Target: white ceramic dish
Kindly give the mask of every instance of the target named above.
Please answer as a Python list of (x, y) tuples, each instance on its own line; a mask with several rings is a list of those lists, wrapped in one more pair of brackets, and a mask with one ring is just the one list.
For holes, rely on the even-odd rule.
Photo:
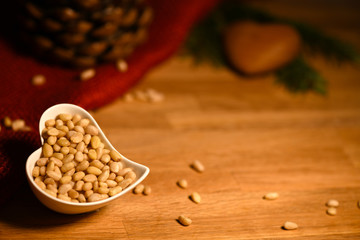
[[(39, 148), (28, 157), (26, 164), (26, 173), (28, 181), (32, 190), (38, 199), (47, 207), (57, 212), (68, 214), (76, 214), (90, 212), (107, 205), (121, 196), (130, 191), (137, 185), (146, 178), (150, 170), (145, 166), (132, 161), (121, 155), (126, 166), (133, 169), (137, 176), (137, 180), (120, 193), (116, 195), (100, 201), (85, 203), (76, 203), (64, 201), (49, 195), (38, 187), (35, 183), (32, 176), (32, 171), (36, 162), (40, 157), (43, 148)], [(117, 151), (111, 144), (102, 131), (92, 116), (87, 111), (80, 107), (72, 104), (59, 104), (51, 107), (44, 112), (40, 118), (39, 127), (40, 135), (45, 126), (45, 121), (49, 119), (54, 119), (58, 114), (63, 113), (78, 114), (84, 118), (90, 119), (91, 123), (99, 129), (99, 136), (107, 148)], [(41, 144), (45, 141), (41, 137)]]

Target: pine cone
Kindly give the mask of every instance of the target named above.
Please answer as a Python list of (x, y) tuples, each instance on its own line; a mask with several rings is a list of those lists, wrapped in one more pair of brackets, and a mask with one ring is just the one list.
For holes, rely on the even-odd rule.
[(30, 1), (20, 1), (21, 11), (19, 18), (21, 28), (21, 38), (24, 43), (29, 43), (29, 48), (34, 50), (34, 54), (48, 61), (81, 68), (90, 67), (103, 62), (112, 61), (119, 59), (123, 59), (130, 55), (137, 46), (146, 40), (148, 27), (152, 19), (153, 15), (152, 9), (142, 1), (138, 0), (58, 0), (54, 1), (42, 0), (34, 0)]

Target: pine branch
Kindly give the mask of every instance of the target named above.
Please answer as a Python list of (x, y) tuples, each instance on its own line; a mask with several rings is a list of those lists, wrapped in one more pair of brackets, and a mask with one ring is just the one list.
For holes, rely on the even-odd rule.
[[(184, 45), (184, 50), (182, 55), (192, 57), (197, 64), (204, 63), (208, 63), (217, 67), (221, 66), (230, 67), (228, 63), (223, 49), (222, 36), (222, 32), (226, 26), (235, 21), (246, 20), (250, 20), (263, 23), (281, 23), (288, 24), (296, 28), (301, 36), (304, 48), (311, 54), (319, 54), (323, 56), (328, 60), (339, 62), (360, 63), (360, 56), (351, 45), (332, 37), (328, 36), (317, 29), (311, 26), (290, 20), (276, 17), (271, 15), (264, 11), (247, 6), (237, 1), (224, 1), (218, 6), (206, 18), (195, 26), (189, 35)], [(308, 65), (300, 56), (288, 65), (276, 71), (276, 74), (278, 78), (277, 82), (283, 84), (288, 89), (293, 92), (304, 92), (313, 90), (318, 93), (326, 94), (326, 82), (317, 71)]]
[(276, 82), (281, 84), (285, 86), (289, 91), (296, 93), (303, 93), (312, 90), (320, 94), (325, 95), (327, 91), (327, 83), (323, 77), (314, 69), (306, 63), (302, 57), (298, 57), (290, 63), (282, 68), (276, 71), (277, 78)]

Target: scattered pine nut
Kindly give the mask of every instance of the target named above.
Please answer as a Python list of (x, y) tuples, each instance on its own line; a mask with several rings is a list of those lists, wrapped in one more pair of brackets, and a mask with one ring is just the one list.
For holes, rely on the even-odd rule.
[(17, 119), (13, 121), (11, 125), (13, 131), (18, 131), (24, 128), (25, 126), (25, 121), (22, 119)]
[(143, 102), (147, 102), (148, 100), (148, 95), (146, 94), (147, 93), (140, 90), (138, 90), (134, 92), (135, 99), (140, 101)]
[(86, 81), (94, 77), (96, 73), (95, 70), (96, 69), (91, 68), (89, 69), (87, 69), (81, 72), (80, 77), (81, 81)]
[(339, 206), (339, 202), (337, 200), (331, 199), (327, 201), (326, 206), (330, 207), (334, 207), (335, 208)]
[(200, 161), (196, 160), (191, 164), (191, 167), (196, 171), (200, 173), (202, 173), (205, 169), (203, 165)]
[(178, 217), (178, 221), (184, 226), (189, 226), (192, 222), (193, 221), (189, 218), (183, 215), (181, 215)]
[(143, 184), (139, 184), (134, 188), (133, 193), (138, 194), (142, 193), (144, 190), (144, 185)]
[(190, 199), (194, 202), (198, 204), (201, 202), (201, 197), (197, 192), (193, 192), (190, 196)]
[(124, 101), (129, 103), (130, 102), (134, 102), (134, 100), (135, 100), (133, 95), (129, 93), (128, 93), (124, 95), (123, 98)]
[(126, 72), (128, 69), (128, 65), (126, 61), (122, 59), (120, 59), (116, 61), (116, 67), (119, 72)]
[(46, 80), (45, 76), (41, 74), (36, 74), (38, 75), (34, 75), (31, 80), (32, 85), (36, 86), (40, 86), (44, 84), (45, 84)]
[(188, 182), (184, 179), (182, 179), (178, 181), (177, 184), (178, 186), (184, 189), (187, 188), (188, 184)]
[(164, 99), (164, 95), (161, 93), (155, 90), (150, 88), (151, 89), (147, 89), (146, 91), (148, 98), (149, 101), (153, 103), (155, 103), (162, 102)]
[(143, 192), (144, 195), (148, 195), (151, 194), (151, 190), (152, 191), (150, 186), (146, 185), (145, 186)]
[(287, 230), (294, 230), (298, 228), (298, 225), (296, 223), (292, 222), (286, 221), (283, 226), (284, 229)]
[(10, 117), (6, 116), (3, 118), (3, 123), (6, 128), (10, 128), (12, 125), (12, 121)]
[(279, 196), (280, 195), (276, 192), (269, 192), (271, 193), (266, 193), (268, 194), (264, 195), (263, 199), (270, 200), (274, 200), (278, 198)]
[(333, 216), (337, 214), (337, 209), (334, 207), (329, 207), (326, 212), (327, 212), (328, 215)]

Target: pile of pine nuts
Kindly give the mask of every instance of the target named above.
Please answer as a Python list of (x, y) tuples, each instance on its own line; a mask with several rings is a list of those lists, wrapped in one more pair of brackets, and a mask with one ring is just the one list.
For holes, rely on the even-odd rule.
[(35, 183), (48, 194), (61, 200), (78, 203), (92, 202), (102, 200), (117, 194), (134, 182), (136, 175), (132, 169), (125, 166), (119, 153), (106, 147), (98, 135), (99, 131), (94, 125), (90, 124), (90, 120), (77, 114), (73, 115), (64, 113), (58, 115), (56, 119), (50, 119), (45, 122), (45, 127), (41, 134), (44, 139), (41, 158), (36, 163), (32, 173)]

